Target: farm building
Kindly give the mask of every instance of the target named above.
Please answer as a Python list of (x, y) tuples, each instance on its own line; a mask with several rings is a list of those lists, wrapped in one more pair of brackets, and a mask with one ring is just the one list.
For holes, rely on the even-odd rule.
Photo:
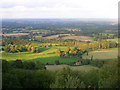
[(83, 63), (79, 62), (76, 62), (76, 65), (81, 65)]
[(64, 57), (68, 57), (67, 53), (66, 55), (65, 53)]

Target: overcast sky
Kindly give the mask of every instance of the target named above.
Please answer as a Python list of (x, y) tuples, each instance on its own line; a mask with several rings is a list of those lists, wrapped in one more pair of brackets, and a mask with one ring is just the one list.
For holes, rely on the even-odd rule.
[(117, 18), (118, 16), (118, 1), (120, 0), (1, 0), (0, 3), (0, 15), (2, 15), (2, 18)]

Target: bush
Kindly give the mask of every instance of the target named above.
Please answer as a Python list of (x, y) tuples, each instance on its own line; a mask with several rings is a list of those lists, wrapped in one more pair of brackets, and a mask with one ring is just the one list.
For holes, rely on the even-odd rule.
[(49, 86), (52, 88), (84, 88), (85, 86), (84, 82), (81, 81), (79, 77), (78, 72), (75, 73), (75, 71), (72, 71), (68, 66), (67, 68), (63, 68), (63, 69), (57, 72), (55, 79), (55, 83), (53, 83)]
[(85, 65), (87, 65), (91, 63), (90, 60), (86, 59), (84, 59), (82, 63)]
[(110, 62), (102, 67), (99, 71), (99, 81), (98, 85), (99, 83), (99, 88), (120, 88), (119, 82), (120, 84), (119, 80), (120, 82), (119, 77), (119, 73), (120, 67), (117, 66), (119, 66), (117, 58), (116, 60), (114, 60), (111, 62)]
[(55, 64), (58, 65), (60, 64), (58, 59), (57, 61), (56, 59)]
[(100, 61), (97, 60), (93, 61), (92, 60), (91, 65), (101, 68), (104, 64), (104, 61)]
[(33, 62), (25, 62), (27, 61), (23, 62), (23, 68), (26, 69), (35, 69), (35, 63)]
[(74, 66), (75, 62), (76, 61), (72, 62), (71, 62), (66, 65)]
[(41, 63), (42, 62), (37, 61), (35, 65), (35, 69), (46, 69), (45, 64)]
[(2, 72), (8, 72), (9, 70), (10, 65), (9, 65), (8, 61), (4, 60), (2, 60)]

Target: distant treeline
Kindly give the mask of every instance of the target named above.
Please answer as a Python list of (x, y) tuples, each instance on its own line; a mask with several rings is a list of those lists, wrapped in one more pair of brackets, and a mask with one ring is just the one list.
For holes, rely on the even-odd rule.
[[(63, 46), (76, 47), (83, 50), (87, 50), (92, 49), (92, 50), (101, 49), (116, 48), (120, 46), (120, 44), (118, 42), (105, 40), (101, 39), (97, 39), (96, 42), (83, 42), (72, 40), (66, 40), (60, 39), (62, 40), (56, 39), (36, 39), (33, 41), (38, 41), (42, 43), (43, 43), (43, 44), (37, 44), (37, 46), (47, 47), (51, 47), (53, 43), (57, 45), (55, 46)], [(34, 52), (38, 52), (38, 48), (37, 48), (33, 45), (31, 45), (35, 43), (33, 43), (31, 44), (28, 40), (18, 39), (3, 39), (2, 42), (2, 46), (5, 46), (4, 50), (6, 51), (4, 52), (14, 52), (25, 51)], [(52, 43), (49, 45), (44, 45), (44, 44), (45, 43)]]
[[(112, 22), (107, 21), (109, 22), (100, 21), (102, 22), (96, 21), (91, 21), (87, 22), (83, 20), (84, 21), (78, 20), (10, 20), (12, 21), (8, 20), (3, 20), (2, 23), (3, 24), (2, 27), (3, 29), (4, 27), (3, 32), (4, 33), (13, 33), (13, 31), (21, 31), (22, 29), (29, 30), (41, 30), (39, 29), (45, 30), (49, 30), (53, 32), (54, 33), (69, 33), (69, 34), (71, 33), (77, 35), (81, 35), (90, 36), (94, 33), (99, 33), (97, 32), (101, 33), (106, 31), (104, 30), (110, 30), (114, 31), (119, 29), (118, 28), (117, 24), (115, 25), (111, 25), (110, 23)], [(64, 28), (73, 29), (78, 29), (82, 31), (69, 31)]]
[(43, 39), (39, 38), (34, 40), (44, 43), (42, 42), (47, 43), (54, 43), (59, 45), (60, 46), (70, 46), (79, 48), (84, 49), (93, 49), (91, 50), (100, 49), (115, 48), (119, 47), (120, 45), (119, 43), (112, 41), (105, 40), (101, 39), (96, 39), (98, 40), (94, 43), (93, 41), (93, 43), (89, 42), (83, 42), (71, 40), (66, 40), (68, 41), (61, 39), (62, 40), (56, 39)]
[(99, 33), (97, 34), (92, 34), (92, 36), (93, 36), (95, 41), (98, 39), (113, 39), (118, 36), (116, 35), (113, 33), (114, 34), (103, 33)]

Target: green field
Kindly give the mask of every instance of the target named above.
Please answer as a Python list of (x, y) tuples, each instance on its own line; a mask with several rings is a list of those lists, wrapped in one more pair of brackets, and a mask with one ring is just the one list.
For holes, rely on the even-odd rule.
[(37, 41), (28, 41), (31, 43), (42, 44), (46, 44), (38, 41)]
[(31, 43), (41, 44), (48, 45), (53, 45), (54, 46), (59, 44), (51, 43), (43, 43), (39, 41), (28, 41)]
[(88, 57), (86, 53), (83, 55), (83, 59), (91, 59), (91, 56), (93, 56), (93, 59), (113, 59), (117, 58), (118, 54), (118, 49), (117, 48), (114, 48), (110, 49), (99, 49), (95, 51), (92, 51), (88, 53)]
[(2, 46), (0, 46), (0, 49), (2, 49)]
[(62, 65), (46, 65), (47, 70), (54, 71), (56, 71), (61, 69), (65, 67), (69, 67), (73, 70), (84, 71), (86, 72), (93, 69), (97, 69), (99, 68), (89, 65), (78, 66), (74, 66)]
[(106, 40), (117, 42), (117, 44), (119, 39), (117, 38), (113, 39), (108, 39)]
[(22, 32), (49, 32), (51, 30), (47, 30), (41, 29), (39, 30), (26, 30)]
[[(66, 49), (66, 46), (54, 46), (50, 48), (42, 47), (35, 46), (35, 47), (39, 47), (38, 48), (39, 53), (22, 52), (14, 53), (5, 53), (3, 50), (2, 55), (2, 59), (5, 59), (9, 61), (19, 59), (23, 61), (32, 61), (34, 62), (39, 61), (46, 64), (46, 63), (50, 64), (54, 64), (55, 62), (55, 60), (59, 60), (61, 64), (65, 64), (70, 63), (75, 61), (76, 63), (78, 60), (78, 58), (76, 57), (62, 57), (64, 58), (59, 57), (56, 53), (56, 49), (58, 49), (58, 48), (62, 50)], [(105, 60), (117, 58), (118, 54), (118, 50), (117, 48), (114, 48), (110, 49), (99, 49), (95, 51), (91, 51), (87, 54), (89, 54), (88, 57), (86, 53), (83, 55), (83, 59), (91, 59), (91, 56), (93, 56), (93, 59), (107, 59)], [(39, 44), (40, 42), (35, 41), (34, 43), (35, 43)], [(70, 47), (71, 49), (74, 47)]]
[(66, 57), (62, 58), (57, 55), (56, 56), (56, 52), (55, 54), (57, 48), (61, 48), (61, 50), (64, 50), (66, 47), (61, 46), (63, 47), (58, 46), (60, 47), (44, 48), (46, 47), (39, 47), (40, 53), (33, 53), (25, 52), (11, 53), (7, 53), (3, 52), (2, 55), (2, 59), (5, 59), (9, 61), (19, 59), (23, 61), (33, 61), (34, 62), (39, 61), (46, 64), (46, 63), (53, 64), (54, 64), (55, 60), (59, 60), (61, 64), (62, 63), (69, 63), (74, 61), (78, 61), (78, 58), (74, 57)]

